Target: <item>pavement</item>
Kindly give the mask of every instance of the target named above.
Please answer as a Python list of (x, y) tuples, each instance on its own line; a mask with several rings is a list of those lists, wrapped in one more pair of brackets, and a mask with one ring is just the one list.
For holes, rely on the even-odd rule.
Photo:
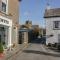
[(59, 57), (60, 57), (60, 51), (56, 51), (52, 49), (48, 49), (50, 48), (48, 47), (44, 45), (43, 44), (43, 49), (47, 54), (48, 52), (48, 55)]
[(8, 60), (9, 59), (20, 52), (21, 54), (22, 50), (23, 50), (29, 45), (22, 44), (20, 44), (16, 46), (12, 49), (7, 51), (6, 49), (2, 56), (0, 56), (0, 60)]
[[(36, 40), (34, 40), (33, 42), (29, 43), (29, 45), (28, 45), (29, 46), (23, 49), (23, 51), (21, 50), (24, 46), (23, 47), (20, 47), (21, 46), (17, 47), (18, 50), (15, 50), (16, 52), (13, 54), (12, 53), (14, 52), (14, 50), (10, 53), (10, 56), (9, 55), (8, 56), (6, 55), (8, 58), (5, 59), (5, 60), (60, 60), (60, 52), (56, 52), (56, 51), (48, 49), (44, 44), (41, 44), (42, 40), (41, 39), (36, 39)], [(4, 60), (4, 59), (0, 59), (0, 60)], [(21, 48), (21, 49), (18, 48)], [(11, 54), (12, 54), (12, 55)]]
[(60, 60), (60, 53), (58, 54), (57, 52), (53, 52), (53, 51), (46, 48), (46, 46), (44, 46), (44, 45), (37, 42), (37, 43), (35, 42), (39, 40), (37, 40), (34, 42), (29, 44), (29, 47), (23, 50), (21, 54), (19, 51), (19, 53), (7, 60)]

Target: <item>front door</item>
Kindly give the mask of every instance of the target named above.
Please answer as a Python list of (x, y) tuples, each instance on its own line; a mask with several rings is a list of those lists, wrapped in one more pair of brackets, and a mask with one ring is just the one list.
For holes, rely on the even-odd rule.
[(5, 43), (5, 31), (4, 27), (0, 27), (0, 43), (6, 44)]

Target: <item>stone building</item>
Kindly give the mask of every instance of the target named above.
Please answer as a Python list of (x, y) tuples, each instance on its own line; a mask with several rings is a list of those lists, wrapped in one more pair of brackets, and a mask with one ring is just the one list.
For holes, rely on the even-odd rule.
[(48, 46), (49, 43), (53, 44), (58, 43), (60, 43), (60, 8), (55, 8), (53, 9), (46, 9), (45, 12), (44, 19), (45, 17), (46, 25), (46, 43)]

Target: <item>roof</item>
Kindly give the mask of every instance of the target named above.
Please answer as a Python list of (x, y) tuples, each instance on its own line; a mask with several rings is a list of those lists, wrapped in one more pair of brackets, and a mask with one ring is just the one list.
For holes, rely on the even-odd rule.
[(28, 32), (33, 30), (29, 29), (23, 29), (25, 28), (18, 30), (21, 32)]
[(45, 11), (44, 18), (56, 17), (60, 17), (60, 8), (56, 8), (54, 9), (47, 9), (49, 10), (46, 9)]

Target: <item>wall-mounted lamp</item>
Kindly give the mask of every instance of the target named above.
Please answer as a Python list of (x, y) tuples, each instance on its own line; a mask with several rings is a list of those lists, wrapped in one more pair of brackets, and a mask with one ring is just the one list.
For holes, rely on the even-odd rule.
[(13, 28), (16, 29), (16, 27)]

